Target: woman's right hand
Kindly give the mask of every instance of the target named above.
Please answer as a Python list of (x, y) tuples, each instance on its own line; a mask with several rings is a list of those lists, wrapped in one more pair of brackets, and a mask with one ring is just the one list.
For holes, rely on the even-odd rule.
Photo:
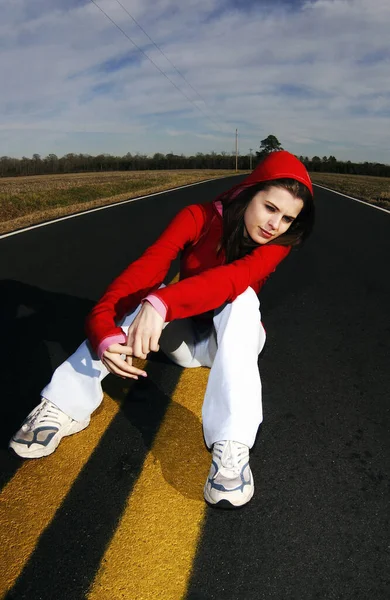
[[(147, 376), (146, 372), (132, 365), (132, 350), (127, 346), (117, 343), (109, 346), (102, 354), (101, 360), (105, 366), (110, 372), (123, 378), (129, 378), (138, 379), (138, 376), (146, 377)], [(121, 355), (125, 355), (127, 358), (127, 362), (123, 359)]]

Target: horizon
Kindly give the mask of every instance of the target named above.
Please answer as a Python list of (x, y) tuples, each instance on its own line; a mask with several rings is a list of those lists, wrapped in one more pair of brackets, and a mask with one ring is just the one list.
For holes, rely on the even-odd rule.
[[(102, 152), (98, 154), (94, 155), (87, 153), (70, 152), (60, 156), (50, 153), (45, 156), (39, 156), (39, 160), (43, 162), (48, 159), (53, 155), (60, 161), (68, 156), (73, 156), (78, 157), (82, 156), (89, 158), (95, 159), (101, 156), (108, 158), (125, 159), (127, 155), (131, 155), (131, 158), (144, 158), (153, 160), (155, 154), (161, 154), (165, 157), (170, 155), (170, 153), (133, 153), (129, 152), (123, 155), (118, 155)], [(318, 158), (321, 162), (325, 162), (323, 159), (335, 158), (336, 162), (341, 163), (350, 162), (354, 164), (376, 164), (386, 166), (390, 166), (390, 163), (382, 163), (378, 161), (350, 161), (350, 159), (341, 160), (331, 155), (327, 156), (322, 156), (315, 155), (311, 157), (310, 156), (296, 155), (299, 160), (301, 157), (308, 160), (308, 162), (313, 162), (313, 158)], [(198, 154), (209, 156), (213, 154), (220, 156), (222, 155), (212, 150), (204, 153), (200, 152), (192, 154), (186, 154), (182, 153), (178, 154), (172, 153), (172, 156), (177, 157), (190, 158), (194, 157)], [(8, 159), (21, 161), (26, 159), (32, 161), (34, 160), (34, 155), (30, 157), (23, 155), (25, 156), (14, 157), (3, 155), (0, 159)], [(238, 158), (250, 157), (250, 154), (242, 154), (238, 153)], [(252, 153), (252, 159), (256, 161), (256, 155)], [(235, 158), (235, 154), (227, 155), (227, 157)], [(204, 168), (210, 170), (209, 166)], [(242, 168), (238, 170), (247, 170)], [(220, 167), (222, 168), (226, 170), (225, 167)]]

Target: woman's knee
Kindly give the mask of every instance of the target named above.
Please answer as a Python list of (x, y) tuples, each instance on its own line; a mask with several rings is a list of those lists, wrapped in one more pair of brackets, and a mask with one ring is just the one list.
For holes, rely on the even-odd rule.
[(254, 317), (257, 319), (259, 316), (259, 308), (260, 304), (257, 295), (252, 287), (248, 287), (244, 292), (237, 296), (234, 300), (223, 305), (215, 314), (221, 312), (230, 313), (228, 314), (244, 315), (248, 318)]
[(259, 306), (259, 301), (258, 297), (256, 293), (252, 287), (248, 287), (244, 292), (237, 296), (235, 300), (231, 303), (234, 305), (238, 305), (242, 306), (243, 305), (249, 308), (258, 310)]
[(266, 339), (266, 332), (262, 322), (260, 322), (260, 326), (258, 344), (258, 354), (260, 354), (263, 349), (265, 345)]
[(195, 342), (193, 329), (188, 319), (182, 319), (166, 323), (159, 341), (160, 348), (165, 355), (174, 363), (182, 367), (189, 368), (199, 366), (194, 359), (194, 348)]
[(214, 322), (218, 337), (218, 346), (226, 335), (229, 340), (232, 336), (236, 339), (245, 341), (245, 349), (252, 348), (253, 352), (259, 354), (265, 343), (265, 331), (261, 321), (260, 305), (258, 297), (253, 288), (248, 287), (243, 293), (238, 296), (234, 301), (227, 303), (216, 312), (214, 318)]

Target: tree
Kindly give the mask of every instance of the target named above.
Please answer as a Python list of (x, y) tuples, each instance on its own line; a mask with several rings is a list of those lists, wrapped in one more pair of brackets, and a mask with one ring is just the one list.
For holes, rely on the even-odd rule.
[(257, 151), (256, 154), (258, 158), (262, 158), (274, 151), (284, 150), (283, 149), (278, 139), (273, 135), (271, 134), (266, 138), (260, 141), (260, 151)]
[(56, 154), (51, 153), (44, 159), (45, 163), (49, 166), (52, 173), (54, 173), (57, 171), (58, 167), (58, 158)]
[(35, 175), (40, 174), (41, 166), (41, 158), (40, 154), (36, 153), (34, 153), (32, 157), (34, 165), (34, 173)]

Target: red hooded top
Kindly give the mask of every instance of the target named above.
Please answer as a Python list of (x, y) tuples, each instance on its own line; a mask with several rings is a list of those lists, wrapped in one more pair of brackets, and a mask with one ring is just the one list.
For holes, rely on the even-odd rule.
[[(203, 314), (217, 308), (227, 301), (232, 301), (250, 286), (258, 293), (267, 278), (288, 254), (291, 248), (278, 245), (261, 245), (246, 256), (226, 265), (223, 251), (217, 256), (217, 248), (221, 240), (223, 225), (220, 200), (226, 195), (222, 194), (215, 201), (187, 206), (181, 210), (157, 240), (135, 261), (128, 266), (110, 285), (101, 299), (88, 316), (86, 322), (87, 337), (100, 357), (111, 343), (126, 343), (126, 336), (117, 323), (151, 293), (149, 299), (167, 321)], [(311, 181), (303, 164), (293, 155), (285, 151), (278, 151), (267, 156), (244, 181), (229, 190), (237, 190), (260, 182), (282, 178), (292, 178), (304, 183), (313, 194)], [(180, 277), (178, 282), (159, 289), (173, 261), (180, 254)]]
[(283, 178), (291, 178), (299, 181), (306, 185), (313, 197), (313, 187), (308, 173), (304, 165), (292, 154), (283, 150), (271, 153), (265, 157), (247, 178), (243, 181), (229, 190), (229, 194), (233, 190), (256, 184), (257, 183)]

